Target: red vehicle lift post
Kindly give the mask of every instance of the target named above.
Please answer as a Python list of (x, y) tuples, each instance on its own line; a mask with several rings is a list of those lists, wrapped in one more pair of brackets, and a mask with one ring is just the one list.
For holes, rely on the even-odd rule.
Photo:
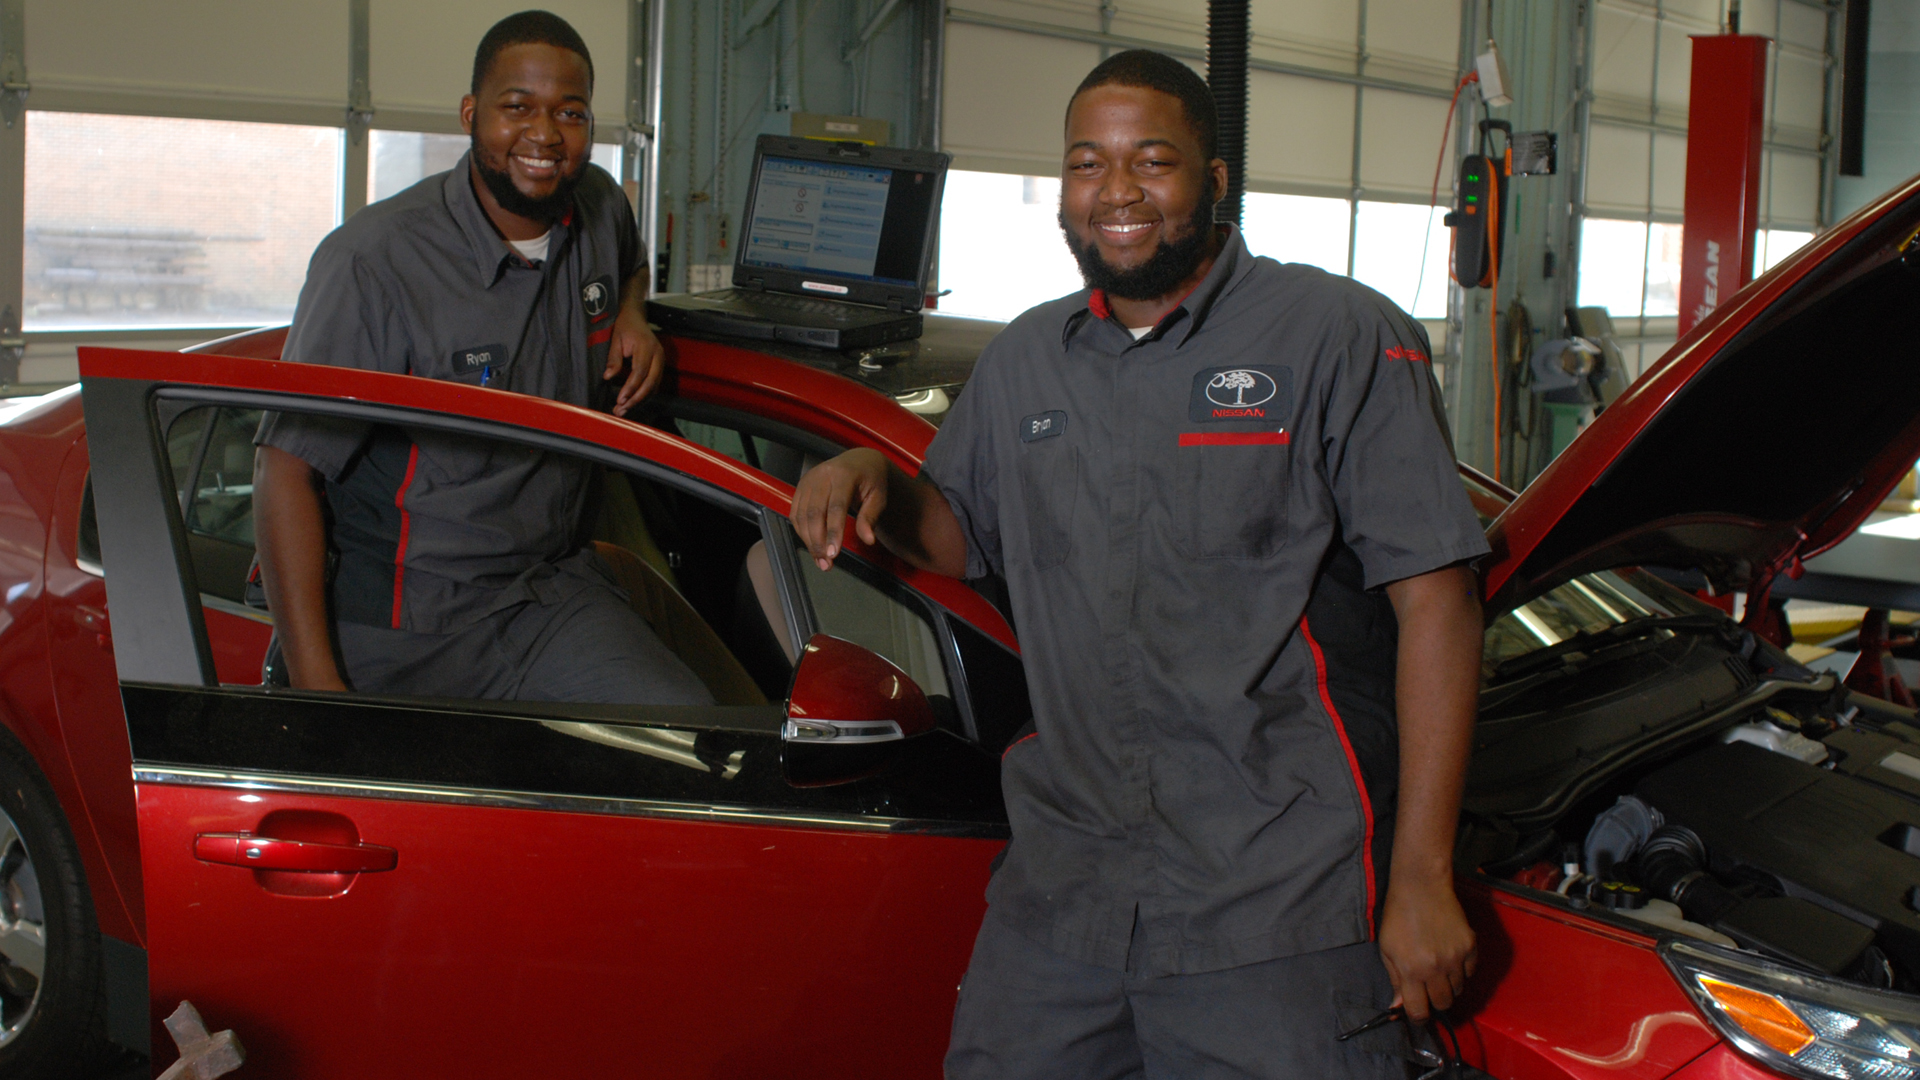
[(1730, 34), (1693, 37), (1678, 330), (1683, 335), (1753, 277), (1765, 98), (1767, 37)]

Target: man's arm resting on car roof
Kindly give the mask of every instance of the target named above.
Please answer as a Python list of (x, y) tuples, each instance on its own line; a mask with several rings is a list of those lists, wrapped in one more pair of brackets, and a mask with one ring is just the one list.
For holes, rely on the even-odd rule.
[(347, 690), (334, 659), (326, 611), (326, 529), (318, 473), (302, 458), (265, 444), (256, 449), (254, 501), (256, 541), (264, 588), (293, 688), (316, 690)]
[(796, 489), (790, 518), (800, 538), (823, 571), (839, 553), (847, 516), (853, 514), (855, 532), (866, 544), (880, 544), (915, 567), (957, 578), (965, 577), (966, 547), (962, 527), (944, 495), (931, 482), (907, 476), (876, 450), (858, 447), (821, 464), (804, 475)]
[(1475, 966), (1475, 940), (1452, 886), (1453, 848), (1477, 708), (1483, 626), (1475, 573), (1464, 565), (1453, 565), (1386, 585), (1398, 624), (1396, 699), (1399, 740), (1399, 794), (1388, 891), (1378, 937), (1382, 957), (1409, 1018), (1424, 1020), (1431, 1010), (1445, 1010), (1462, 991)]

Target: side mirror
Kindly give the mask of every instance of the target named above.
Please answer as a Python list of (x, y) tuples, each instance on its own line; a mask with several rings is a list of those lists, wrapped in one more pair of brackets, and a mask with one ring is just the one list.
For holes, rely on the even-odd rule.
[(782, 767), (789, 784), (799, 787), (829, 786), (858, 780), (880, 773), (898, 757), (906, 739), (933, 731), (936, 719), (924, 693), (907, 674), (882, 657), (854, 643), (817, 633), (801, 651), (782, 731)]

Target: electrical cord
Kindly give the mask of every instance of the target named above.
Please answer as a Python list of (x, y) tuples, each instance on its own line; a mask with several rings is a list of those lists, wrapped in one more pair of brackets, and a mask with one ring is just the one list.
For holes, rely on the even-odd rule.
[[(1418, 301), (1422, 290), (1430, 245), (1433, 215), (1437, 210), (1437, 197), (1438, 183), (1447, 154), (1447, 144), (1460, 95), (1468, 84), (1479, 82), (1477, 71), (1470, 71), (1458, 81), (1445, 119), (1430, 195), (1430, 209), (1413, 300), (1408, 313), (1417, 316)], [(1451, 264), (1452, 251), (1450, 240), (1449, 263)]]

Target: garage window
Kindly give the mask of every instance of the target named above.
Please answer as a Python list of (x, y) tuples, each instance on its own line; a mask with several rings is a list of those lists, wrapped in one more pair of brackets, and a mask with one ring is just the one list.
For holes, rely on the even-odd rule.
[(334, 127), (37, 111), (27, 114), (24, 254), (26, 330), (252, 326), (289, 320), (314, 246), (339, 221), (342, 132)]

